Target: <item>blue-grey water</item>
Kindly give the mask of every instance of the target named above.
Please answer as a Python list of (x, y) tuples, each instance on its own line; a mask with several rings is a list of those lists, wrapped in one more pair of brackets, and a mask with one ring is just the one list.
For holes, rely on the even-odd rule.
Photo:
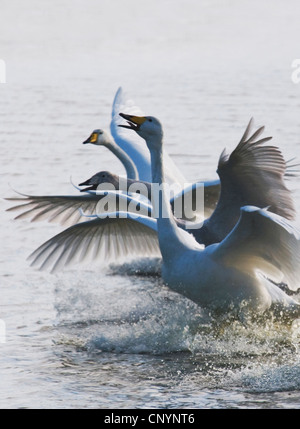
[[(6, 63), (6, 83), (0, 83), (1, 197), (14, 196), (13, 189), (30, 194), (65, 194), (76, 193), (70, 182), (79, 183), (103, 168), (122, 175), (125, 169), (106, 148), (81, 144), (94, 128), (109, 128), (112, 101), (118, 87), (122, 86), (146, 113), (157, 116), (164, 124), (166, 149), (190, 181), (216, 178), (217, 159), (224, 147), (233, 150), (250, 118), (254, 117), (256, 125), (264, 125), (287, 159), (300, 155), (300, 84), (292, 62), (299, 57), (299, 29), (300, 7), (298, 0), (283, 1), (157, 0), (142, 2), (135, 0), (65, 0), (37, 1), (2, 0), (0, 17), (0, 57)], [(296, 323), (291, 329), (274, 323), (247, 327), (234, 323), (219, 331), (211, 325), (199, 307), (164, 287), (159, 278), (129, 275), (123, 267), (112, 269), (99, 266), (96, 261), (88, 266), (73, 266), (55, 275), (31, 268), (25, 258), (40, 244), (63, 229), (58, 225), (45, 222), (14, 221), (12, 213), (5, 211), (11, 204), (1, 199), (0, 206), (1, 237), (0, 258), (1, 295), (0, 308), (1, 330), (5, 324), (5, 341), (0, 342), (0, 408), (300, 408), (300, 328)], [(292, 177), (287, 185), (293, 190), (296, 207), (300, 209), (299, 179)]]

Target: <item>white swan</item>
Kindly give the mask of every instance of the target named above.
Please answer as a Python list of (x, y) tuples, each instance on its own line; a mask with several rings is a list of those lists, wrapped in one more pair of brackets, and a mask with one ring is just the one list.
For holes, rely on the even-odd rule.
[[(284, 218), (255, 207), (247, 206), (242, 209), (240, 220), (234, 229), (221, 243), (202, 248), (191, 235), (176, 226), (163, 186), (161, 192), (160, 205), (154, 199), (154, 209), (156, 213), (159, 244), (163, 260), (162, 275), (164, 280), (170, 288), (192, 300), (202, 306), (225, 314), (233, 308), (244, 315), (248, 312), (261, 313), (274, 307), (279, 310), (296, 317), (300, 315), (300, 305), (267, 279), (267, 275), (275, 281), (280, 281), (284, 278), (291, 289), (297, 289), (299, 285), (300, 263), (300, 234)], [(153, 117), (137, 117), (122, 114), (131, 128), (145, 140), (151, 155), (152, 183), (164, 184), (163, 157), (163, 130), (159, 121)], [(169, 214), (162, 217), (162, 213)]]
[[(217, 208), (211, 217), (198, 229), (177, 219), (175, 220), (178, 226), (191, 232), (198, 242), (206, 245), (223, 240), (239, 220), (241, 205), (250, 205), (270, 206), (269, 210), (282, 214), (289, 219), (294, 217), (294, 208), (290, 191), (285, 187), (283, 177), (285, 173), (285, 162), (277, 147), (263, 145), (269, 138), (257, 140), (263, 129), (262, 127), (249, 137), (251, 120), (240, 142), (228, 158), (221, 154), (218, 171), (221, 177), (221, 185), (222, 191)], [(90, 248), (114, 248), (114, 258), (122, 258), (136, 255), (134, 247), (131, 252), (128, 244), (126, 255), (124, 247), (116, 247), (116, 234), (118, 234), (119, 240), (128, 241), (128, 231), (123, 212), (121, 221), (119, 211), (111, 214), (112, 220), (104, 220), (105, 215), (101, 214), (99, 218), (88, 223), (85, 215), (80, 218), (86, 221), (83, 226), (79, 224), (67, 229), (60, 234), (51, 238), (34, 252), (34, 256), (39, 256), (34, 263), (35, 266), (48, 256), (46, 249), (53, 249), (52, 260), (56, 269), (55, 260), (58, 260), (74, 246), (72, 257), (67, 263), (73, 262), (81, 253), (88, 241)], [(89, 185), (89, 192), (99, 192), (94, 189), (102, 180), (106, 181), (110, 180), (114, 184), (118, 183), (119, 178), (107, 172), (100, 172), (80, 185)], [(155, 230), (155, 219), (150, 230), (145, 227), (143, 235), (135, 238), (142, 241), (150, 237), (152, 250), (154, 249), (153, 234)], [(140, 231), (144, 224), (143, 218), (134, 218), (130, 215), (130, 222), (142, 222), (138, 227)], [(146, 206), (141, 213), (153, 216), (152, 207)], [(152, 256), (152, 253), (146, 252), (138, 256)], [(159, 253), (158, 242), (156, 242), (155, 255)], [(132, 212), (137, 208), (139, 203), (135, 202)], [(28, 210), (28, 215), (32, 215), (29, 210), (35, 211), (35, 207)], [(146, 191), (152, 192), (149, 183)], [(110, 253), (107, 253), (107, 260), (109, 260)], [(101, 198), (94, 194), (94, 198)], [(93, 206), (96, 213), (97, 206)], [(61, 209), (58, 207), (58, 215)], [(40, 205), (44, 204), (42, 199)], [(52, 203), (50, 209), (54, 208)], [(48, 206), (46, 201), (46, 211)], [(55, 211), (52, 218), (56, 215)], [(92, 252), (88, 255), (93, 256)]]
[[(156, 256), (160, 248), (163, 262), (162, 275), (167, 286), (204, 307), (222, 314), (233, 311), (243, 319), (248, 312), (261, 313), (270, 310), (293, 317), (300, 317), (300, 305), (271, 281), (278, 282), (284, 281), (292, 291), (299, 288), (300, 262), (300, 234), (282, 217), (251, 205), (241, 209), (239, 221), (232, 231), (221, 243), (208, 246), (204, 249), (190, 234), (178, 227), (171, 211), (169, 201), (165, 199), (164, 187), (162, 193), (162, 207), (153, 206), (158, 220), (141, 216), (137, 218), (125, 213), (118, 213), (118, 219), (105, 218), (105, 228), (100, 218), (71, 227), (46, 242), (31, 255), (32, 264), (45, 268), (54, 264), (54, 270), (74, 261), (79, 261), (93, 253), (92, 257), (99, 252), (103, 255), (118, 255), (123, 252), (126, 246), (135, 249), (135, 255), (140, 253)], [(144, 117), (140, 118), (124, 115), (129, 122), (131, 127), (145, 139), (151, 154), (153, 183), (164, 184), (162, 144), (162, 127), (158, 120), (152, 117)], [(114, 240), (101, 240), (106, 232), (111, 237), (110, 227), (113, 229)], [(168, 213), (163, 218), (160, 213)], [(124, 236), (123, 227), (127, 228)], [(122, 218), (122, 214), (130, 218)], [(157, 237), (159, 242), (158, 250)]]

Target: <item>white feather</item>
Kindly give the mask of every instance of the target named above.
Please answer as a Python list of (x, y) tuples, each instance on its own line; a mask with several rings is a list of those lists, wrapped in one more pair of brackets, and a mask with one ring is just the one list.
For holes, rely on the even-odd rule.
[(28, 257), (32, 261), (32, 265), (43, 269), (52, 268), (52, 272), (59, 270), (59, 269), (72, 263), (80, 263), (87, 260), (97, 259), (97, 264), (101, 265), (123, 259), (125, 257), (129, 258), (141, 256), (159, 256), (160, 254), (157, 237), (156, 226), (156, 221), (150, 217), (139, 216), (126, 212), (113, 213), (114, 218), (110, 217), (112, 214), (103, 214), (92, 220), (80, 223), (72, 226), (44, 243)]

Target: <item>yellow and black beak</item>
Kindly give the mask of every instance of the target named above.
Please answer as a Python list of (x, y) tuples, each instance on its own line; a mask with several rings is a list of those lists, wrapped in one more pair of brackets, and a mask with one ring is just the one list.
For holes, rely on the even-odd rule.
[(98, 135), (96, 134), (98, 133), (93, 132), (88, 138), (88, 139), (83, 142), (83, 144), (92, 143), (92, 144), (97, 142)]
[(146, 121), (146, 117), (142, 117), (130, 115), (122, 113), (119, 113), (119, 115), (127, 121), (128, 125), (124, 125), (120, 124), (119, 126), (125, 128), (132, 129), (136, 131), (138, 131), (141, 125)]

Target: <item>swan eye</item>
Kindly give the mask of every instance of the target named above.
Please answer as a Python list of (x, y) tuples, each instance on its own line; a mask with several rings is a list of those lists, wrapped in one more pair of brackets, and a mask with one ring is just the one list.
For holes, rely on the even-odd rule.
[(152, 119), (150, 117), (149, 122), (152, 122)]

